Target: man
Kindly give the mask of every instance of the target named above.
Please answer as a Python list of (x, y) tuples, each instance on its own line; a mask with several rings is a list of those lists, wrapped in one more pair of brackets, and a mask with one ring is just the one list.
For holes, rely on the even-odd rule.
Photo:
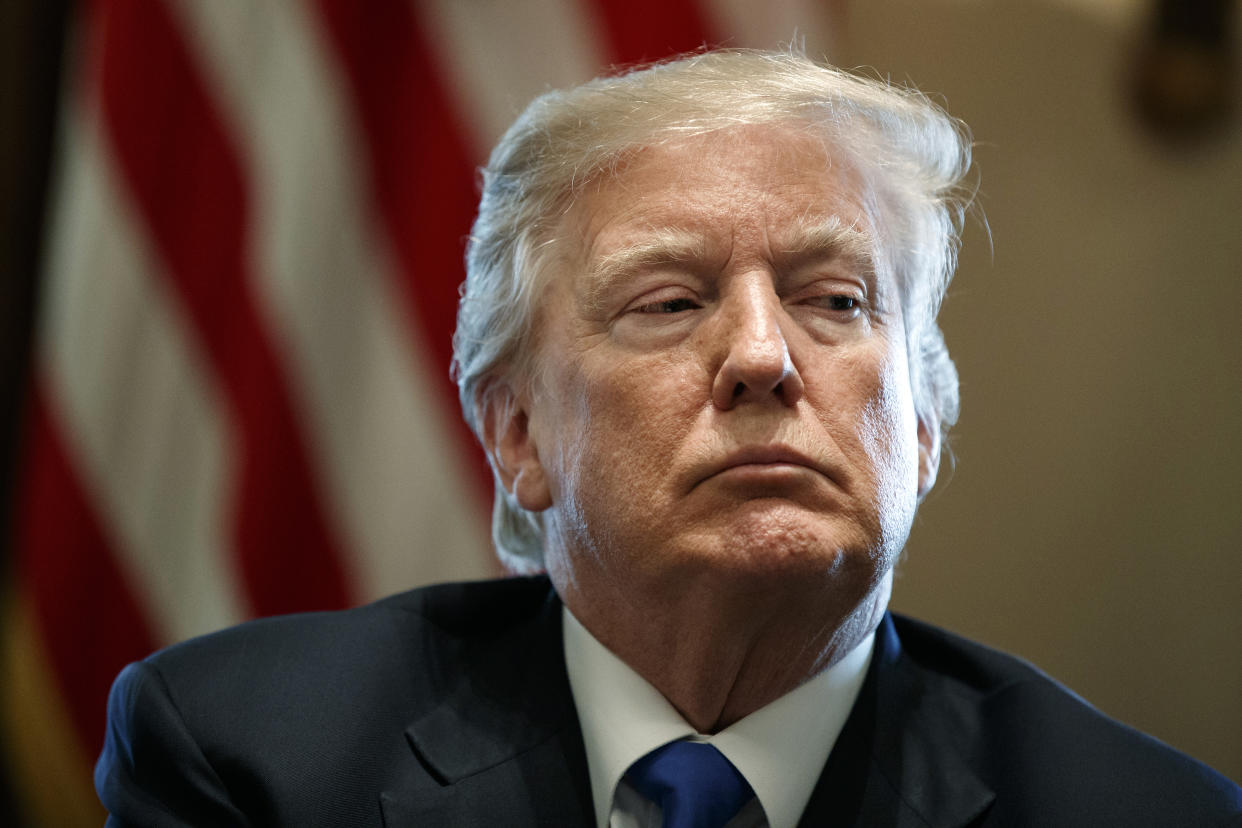
[(817, 66), (798, 55), (717, 51), (540, 97), (506, 134), (487, 165), (455, 340), (456, 370), (465, 414), (486, 448), (498, 482), (493, 536), (507, 565), (547, 575), (416, 590), (355, 611), (261, 621), (172, 648), (124, 671), (110, 698), (108, 742), (95, 775), (115, 825), (617, 825), (1242, 825), (1242, 791), (1209, 769), (1107, 719), (1029, 666), (886, 611), (892, 576), (919, 501), (935, 481), (942, 437), (957, 415), (956, 377), (934, 318), (952, 269), (969, 150), (961, 127), (921, 97)]

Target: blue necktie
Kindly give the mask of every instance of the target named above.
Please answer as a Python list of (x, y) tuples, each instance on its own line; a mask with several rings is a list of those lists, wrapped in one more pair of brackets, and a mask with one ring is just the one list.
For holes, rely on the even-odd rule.
[(698, 742), (676, 741), (650, 752), (635, 762), (625, 774), (625, 780), (640, 793), (661, 807), (664, 828), (722, 828), (754, 795), (752, 788), (733, 765), (712, 745)]

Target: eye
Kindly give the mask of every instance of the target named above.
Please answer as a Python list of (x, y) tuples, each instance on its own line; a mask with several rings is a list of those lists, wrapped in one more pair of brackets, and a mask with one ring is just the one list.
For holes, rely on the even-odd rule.
[(638, 306), (632, 309), (634, 312), (648, 314), (675, 314), (696, 309), (701, 306), (695, 301), (688, 298), (676, 298), (652, 302)]
[(853, 319), (862, 312), (864, 305), (864, 299), (854, 293), (831, 293), (828, 292), (803, 299), (801, 303), (819, 309), (839, 318)]

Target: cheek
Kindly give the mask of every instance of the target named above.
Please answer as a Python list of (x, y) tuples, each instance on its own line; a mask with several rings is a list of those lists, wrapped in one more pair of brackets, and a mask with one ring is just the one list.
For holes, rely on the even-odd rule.
[(557, 546), (606, 562), (612, 560), (617, 550), (644, 548), (651, 544), (642, 534), (668, 513), (675, 487), (670, 484), (678, 450), (685, 438), (689, 405), (678, 406), (678, 390), (685, 387), (683, 372), (662, 370), (660, 366), (630, 363), (596, 367), (569, 364), (556, 373), (558, 411), (547, 422), (543, 438), (550, 449), (544, 461), (554, 505), (546, 514), (550, 534), (561, 538)]
[(663, 361), (643, 360), (602, 372), (590, 382), (588, 409), (595, 445), (590, 448), (609, 460), (616, 467), (600, 471), (615, 473), (622, 477), (635, 477), (644, 472), (647, 480), (654, 482), (676, 448), (694, 408), (693, 381), (682, 367)]
[[(879, 370), (867, 373), (874, 378), (873, 383), (861, 389), (862, 404), (855, 431), (861, 450), (867, 458), (874, 475), (877, 495), (883, 498), (904, 497), (907, 492), (916, 494), (918, 474), (917, 425), (908, 375), (903, 360), (891, 358), (880, 363)], [(897, 506), (885, 502), (884, 506)]]
[(680, 367), (666, 362), (629, 360), (622, 364), (564, 363), (548, 383), (558, 391), (552, 404), (559, 407), (547, 420), (543, 442), (549, 449), (546, 460), (556, 480), (554, 496), (567, 503), (594, 494), (611, 499), (613, 509), (630, 499), (616, 497), (629, 488), (649, 488), (655, 484), (684, 431), (691, 380)]

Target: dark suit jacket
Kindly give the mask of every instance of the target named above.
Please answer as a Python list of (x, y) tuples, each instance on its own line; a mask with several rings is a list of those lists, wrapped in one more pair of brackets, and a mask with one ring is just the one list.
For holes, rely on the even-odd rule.
[[(96, 770), (96, 786), (116, 825), (461, 826), (589, 826), (592, 809), (584, 748), (562, 657), (560, 604), (544, 577), (423, 588), (348, 612), (303, 615), (257, 621), (170, 648), (124, 670), (110, 694), (107, 743)], [(869, 676), (804, 814), (803, 826), (1242, 826), (1242, 790), (1206, 767), (1104, 716), (1034, 669), (1013, 659), (917, 622), (891, 616), (883, 619)]]

